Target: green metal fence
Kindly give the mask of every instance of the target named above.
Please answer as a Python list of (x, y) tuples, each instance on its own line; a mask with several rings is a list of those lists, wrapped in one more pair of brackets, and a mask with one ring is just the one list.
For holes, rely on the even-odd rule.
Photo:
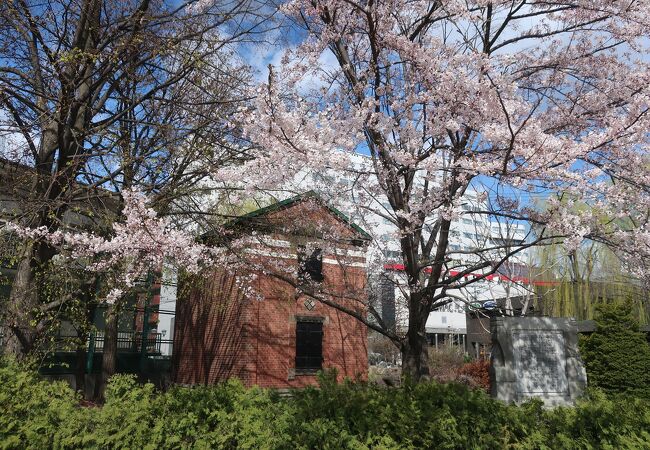
[[(131, 329), (118, 329), (117, 344), (117, 373), (134, 373), (149, 374), (153, 372), (161, 372), (169, 373), (171, 366), (171, 358), (173, 351), (173, 336), (159, 332), (150, 320), (152, 316), (158, 318), (162, 315), (174, 315), (174, 311), (161, 309), (156, 306), (150, 307), (129, 309), (133, 317)], [(54, 348), (42, 362), (40, 372), (47, 375), (78, 373), (80, 365), (80, 357), (84, 358), (85, 373), (89, 374), (101, 372), (105, 335), (105, 330), (96, 328), (83, 340), (79, 335), (60, 333), (54, 339)]]

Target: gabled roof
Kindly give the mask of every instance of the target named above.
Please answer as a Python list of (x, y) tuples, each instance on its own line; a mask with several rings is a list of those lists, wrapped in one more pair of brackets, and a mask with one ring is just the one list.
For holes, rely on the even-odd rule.
[(236, 218), (227, 225), (234, 226), (265, 215), (274, 212), (291, 207), (300, 202), (310, 199), (316, 200), (321, 205), (327, 209), (343, 223), (354, 230), (364, 240), (372, 240), (372, 238), (367, 232), (357, 225), (352, 222), (347, 216), (337, 209), (325, 202), (314, 190), (309, 191), (256, 210)]

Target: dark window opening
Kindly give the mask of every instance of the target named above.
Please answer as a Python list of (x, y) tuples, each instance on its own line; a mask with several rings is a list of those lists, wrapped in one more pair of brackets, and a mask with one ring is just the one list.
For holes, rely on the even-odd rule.
[(322, 268), (322, 250), (317, 248), (312, 251), (310, 255), (307, 255), (305, 247), (300, 247), (298, 252), (299, 272), (299, 280), (305, 282), (314, 282), (321, 283), (324, 279)]
[(321, 369), (323, 360), (322, 352), (323, 330), (323, 323), (320, 321), (298, 321), (296, 327), (296, 350), (295, 367), (297, 372), (314, 372)]

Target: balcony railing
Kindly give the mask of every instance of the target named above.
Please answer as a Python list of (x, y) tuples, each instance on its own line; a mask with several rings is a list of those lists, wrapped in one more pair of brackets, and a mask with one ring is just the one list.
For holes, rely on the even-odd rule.
[[(119, 331), (117, 339), (117, 351), (121, 353), (130, 352), (138, 353), (142, 351), (142, 332), (138, 331)], [(153, 332), (149, 332), (146, 339), (145, 345), (147, 354), (160, 354), (161, 350), (166, 350), (171, 347), (172, 341), (168, 339), (163, 339), (162, 333)], [(90, 335), (86, 342), (86, 349), (96, 352), (103, 352), (105, 337), (104, 331), (97, 331)], [(75, 347), (75, 341), (78, 342), (78, 336), (66, 336), (60, 335), (55, 337), (56, 345), (56, 351), (72, 351)]]
[[(140, 352), (142, 349), (142, 332), (138, 331), (118, 331), (117, 346), (118, 352)], [(147, 353), (161, 353), (162, 333), (149, 332), (146, 339), (145, 345)], [(88, 339), (88, 347), (94, 344), (94, 352), (102, 352), (104, 347), (105, 337), (103, 331), (98, 331)]]

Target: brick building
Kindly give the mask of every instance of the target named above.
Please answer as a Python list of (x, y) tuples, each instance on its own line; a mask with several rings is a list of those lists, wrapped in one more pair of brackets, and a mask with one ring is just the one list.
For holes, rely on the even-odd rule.
[(245, 238), (247, 243), (242, 250), (241, 262), (186, 279), (179, 288), (175, 331), (173, 381), (183, 384), (210, 384), (234, 377), (241, 379), (245, 384), (277, 388), (300, 387), (316, 383), (316, 371), (335, 367), (340, 377), (365, 378), (367, 374), (367, 329), (360, 321), (325, 303), (334, 303), (360, 315), (365, 315), (366, 288), (365, 252), (369, 236), (339, 212), (329, 207), (312, 191), (256, 211), (240, 218), (231, 224), (236, 238)]

